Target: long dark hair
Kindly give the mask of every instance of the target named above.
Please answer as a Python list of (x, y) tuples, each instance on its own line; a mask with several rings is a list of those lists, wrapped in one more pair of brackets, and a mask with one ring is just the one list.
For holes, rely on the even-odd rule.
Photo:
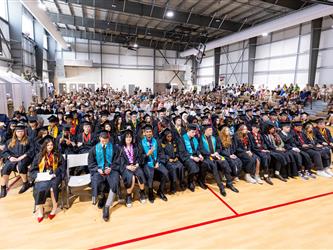
[(129, 134), (131, 136), (132, 140), (131, 144), (134, 145), (135, 143), (135, 139), (133, 133), (134, 132), (129, 131), (125, 131), (121, 136), (121, 144), (122, 146), (126, 146), (126, 138)]
[(53, 153), (55, 161), (58, 162), (59, 162), (60, 157), (59, 152), (60, 151), (56, 150), (56, 144), (53, 139), (49, 138), (47, 138), (43, 143), (41, 149), (41, 153), (40, 151), (38, 162), (42, 162), (41, 161), (47, 154), (47, 144), (50, 142), (52, 142), (53, 146), (53, 148), (51, 152), (52, 153)]

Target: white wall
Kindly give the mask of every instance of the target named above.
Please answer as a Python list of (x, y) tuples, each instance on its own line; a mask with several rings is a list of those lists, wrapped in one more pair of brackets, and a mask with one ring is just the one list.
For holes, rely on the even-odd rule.
[[(302, 89), (308, 82), (309, 58), (311, 34), (311, 23), (306, 23), (268, 34), (268, 36), (261, 36), (257, 38), (257, 42), (255, 58), (254, 79), (253, 83), (257, 86), (264, 85), (273, 90), (278, 84), (284, 84), (297, 83)], [(220, 74), (225, 77), (224, 83), (232, 84), (243, 83), (247, 83), (248, 79), (248, 61), (249, 57), (248, 44), (248, 40), (230, 45), (221, 48), (220, 63)], [(333, 84), (333, 20), (329, 17), (325, 17), (323, 21), (319, 51), (315, 83), (320, 84)], [(206, 55), (199, 66), (197, 74), (199, 85), (207, 85), (214, 82), (214, 59), (213, 50), (206, 51)]]
[[(73, 67), (65, 66), (65, 75), (58, 74), (56, 84), (65, 83), (69, 90), (69, 85), (76, 84), (95, 84), (95, 89), (105, 85), (120, 89), (128, 89), (128, 84), (133, 84), (145, 91), (146, 88), (153, 89), (154, 81), (154, 49), (140, 48), (136, 51), (130, 50), (118, 44), (108, 43), (104, 43), (99, 41), (69, 38), (65, 38), (67, 42), (71, 44), (72, 51), (64, 51), (59, 47), (57, 51), (57, 60), (74, 60), (76, 63), (83, 60), (92, 63), (93, 67)], [(177, 51), (165, 50), (155, 50), (155, 83), (161, 83), (166, 84), (168, 83), (181, 85), (185, 80), (185, 70), (190, 71), (190, 63), (186, 59), (178, 58)], [(174, 77), (176, 73), (169, 67), (171, 65), (179, 69), (178, 77)], [(59, 67), (56, 71), (61, 72), (60, 68), (62, 64), (58, 63), (57, 67)]]

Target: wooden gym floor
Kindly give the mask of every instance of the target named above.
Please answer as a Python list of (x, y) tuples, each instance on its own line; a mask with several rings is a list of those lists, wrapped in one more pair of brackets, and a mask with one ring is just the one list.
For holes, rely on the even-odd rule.
[(286, 183), (273, 179), (275, 186), (246, 184), (243, 180), (235, 184), (240, 191), (239, 195), (227, 190), (227, 197), (221, 197), (218, 193), (218, 188), (213, 184), (209, 184), (209, 189), (203, 190), (198, 187), (194, 193), (187, 191), (168, 196), (169, 202), (164, 202), (156, 198), (154, 204), (147, 203), (142, 205), (136, 200), (131, 208), (127, 208), (122, 204), (116, 204), (111, 211), (110, 221), (106, 223), (102, 219), (101, 215), (102, 211), (95, 206), (91, 205), (90, 198), (82, 195), (81, 202), (78, 197), (69, 210), (60, 210), (53, 220), (45, 219), (40, 225), (32, 212), (33, 208), (32, 189), (21, 195), (17, 194), (20, 184), (20, 180), (15, 178), (11, 180), (12, 185), (7, 197), (0, 200), (0, 249), (45, 249), (49, 248), (66, 249), (105, 249), (110, 247), (125, 249), (215, 249), (227, 248), (246, 249), (282, 248), (295, 249), (333, 249), (333, 240), (332, 236), (333, 228), (333, 179), (318, 178), (306, 181), (299, 179), (290, 180)]

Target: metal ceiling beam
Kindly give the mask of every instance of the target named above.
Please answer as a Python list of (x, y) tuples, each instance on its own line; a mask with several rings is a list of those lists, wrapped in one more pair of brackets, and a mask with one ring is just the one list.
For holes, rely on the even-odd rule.
[[(163, 20), (167, 19), (170, 22), (186, 23), (188, 16), (188, 12), (173, 10), (174, 14), (173, 18), (164, 17), (165, 12), (165, 8), (155, 5), (153, 9), (151, 5), (141, 3), (137, 2), (128, 1), (124, 4), (126, 2), (119, 0), (110, 1), (100, 0), (62, 0), (60, 1), (65, 2), (93, 7), (131, 14), (153, 18)], [(211, 17), (197, 14), (192, 14), (188, 24), (204, 27), (208, 25), (211, 21)], [(220, 28), (221, 29), (236, 32), (238, 31), (242, 24), (228, 20), (226, 20)], [(218, 29), (220, 23), (213, 21), (211, 27)]]
[(305, 4), (304, 1), (298, 0), (259, 0), (262, 2), (268, 3), (282, 7), (284, 7), (295, 10), (302, 8), (304, 5)]
[[(69, 25), (77, 26), (77, 25), (88, 28), (94, 28), (104, 30), (108, 32), (116, 32), (123, 33), (131, 35), (137, 35), (150, 36), (158, 38), (164, 38), (178, 41), (174, 37), (178, 35), (179, 37), (183, 34), (172, 31), (167, 31), (159, 29), (148, 28), (141, 26), (137, 26), (120, 23), (112, 22), (101, 20), (92, 19), (92, 18), (73, 16), (69, 15), (52, 13), (48, 13), (51, 20), (55, 23), (59, 23)], [(190, 37), (196, 37), (195, 35)]]
[[(109, 36), (108, 34), (93, 32), (88, 32), (77, 30), (69, 30), (64, 28), (60, 28), (60, 31), (63, 37), (71, 37), (90, 40), (98, 40), (106, 42), (110, 42), (122, 44), (125, 44), (129, 41), (123, 36), (119, 35), (115, 35)], [(177, 50), (181, 51), (183, 50), (185, 46), (179, 43), (175, 45), (171, 46), (173, 45), (170, 43), (163, 43), (160, 41), (153, 40), (145, 39), (138, 38), (137, 37), (136, 42), (139, 46), (140, 47), (147, 47), (154, 48), (171, 50), (173, 46), (173, 50), (177, 49)], [(134, 37), (130, 42), (134, 43), (135, 39)]]

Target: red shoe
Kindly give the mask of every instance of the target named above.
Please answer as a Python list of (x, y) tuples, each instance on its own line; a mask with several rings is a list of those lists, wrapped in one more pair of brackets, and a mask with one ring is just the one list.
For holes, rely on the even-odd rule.
[(42, 222), (44, 218), (45, 217), (37, 217), (38, 223)]
[(51, 221), (56, 215), (57, 214), (49, 214), (48, 217)]

